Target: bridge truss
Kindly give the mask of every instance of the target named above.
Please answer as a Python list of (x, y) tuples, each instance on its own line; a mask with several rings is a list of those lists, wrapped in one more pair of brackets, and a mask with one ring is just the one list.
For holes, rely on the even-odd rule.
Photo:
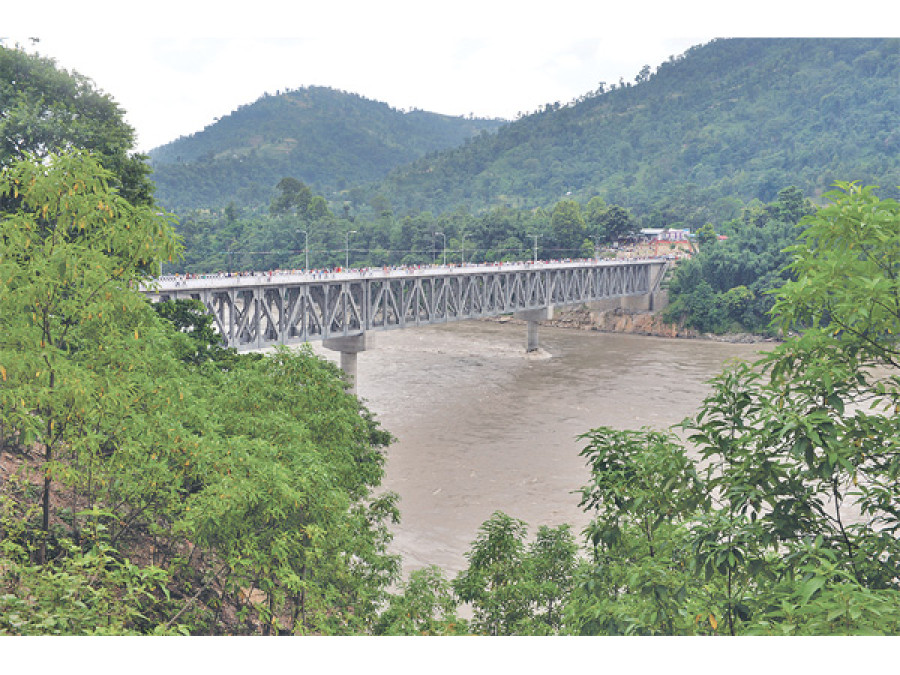
[(214, 323), (225, 344), (243, 350), (355, 335), (365, 331), (386, 330), (473, 319), (553, 307), (580, 304), (603, 299), (651, 293), (652, 262), (636, 262), (585, 266), (482, 271), (310, 280), (282, 282), (278, 277), (219, 286), (180, 288), (165, 284), (147, 294), (158, 300), (193, 298), (202, 301), (214, 318)]

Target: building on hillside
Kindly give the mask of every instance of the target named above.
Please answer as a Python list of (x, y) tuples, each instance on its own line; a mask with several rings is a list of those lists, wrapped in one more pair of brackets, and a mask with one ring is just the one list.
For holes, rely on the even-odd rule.
[(692, 241), (693, 235), (689, 229), (681, 228), (642, 228), (639, 234), (639, 245), (654, 256), (665, 255), (673, 255), (679, 257), (690, 256), (693, 251)]
[(689, 229), (671, 228), (642, 228), (640, 232), (641, 237), (646, 241), (686, 242), (692, 235)]

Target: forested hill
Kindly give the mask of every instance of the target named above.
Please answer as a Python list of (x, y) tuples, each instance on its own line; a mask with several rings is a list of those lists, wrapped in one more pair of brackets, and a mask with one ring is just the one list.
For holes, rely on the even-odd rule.
[(158, 202), (170, 209), (223, 206), (231, 202), (244, 206), (268, 204), (280, 179), (287, 176), (299, 179), (318, 191), (328, 194), (362, 183), (379, 180), (391, 170), (437, 150), (455, 147), (477, 134), (496, 130), (506, 121), (454, 117), (416, 110), (404, 113), (378, 101), (324, 87), (309, 87), (261, 97), (254, 103), (245, 105), (198, 132), (150, 151)]
[(807, 196), (816, 196), (838, 179), (881, 185), (885, 196), (895, 196), (900, 174), (900, 39), (722, 39), (692, 48), (681, 57), (671, 57), (652, 74), (646, 67), (633, 82), (603, 87), (568, 105), (554, 104), (453, 150), (433, 154), (395, 172), (382, 184), (349, 192), (353, 204), (363, 206), (379, 194), (399, 212), (428, 210), (437, 213), (464, 205), (474, 212), (490, 206), (545, 207), (567, 196), (583, 203), (594, 195), (631, 208), (648, 225), (668, 225), (680, 222), (694, 226), (736, 215), (737, 199), (771, 201), (784, 186), (797, 185)]

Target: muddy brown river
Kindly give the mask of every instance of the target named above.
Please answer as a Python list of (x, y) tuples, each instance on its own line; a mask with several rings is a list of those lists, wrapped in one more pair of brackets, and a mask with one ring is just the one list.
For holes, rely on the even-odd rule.
[[(695, 412), (708, 390), (707, 382), (731, 358), (752, 358), (762, 346), (599, 333), (541, 327), (541, 352), (525, 354), (525, 325), (509, 323), (467, 322), (374, 334), (375, 348), (358, 356), (358, 394), (397, 440), (389, 449), (384, 487), (399, 494), (402, 521), (395, 529), (393, 550), (402, 555), (404, 572), (437, 563), (450, 578), (467, 565), (464, 555), (477, 535), (477, 528), (497, 509), (526, 522), (532, 535), (539, 525), (571, 524), (578, 534), (589, 520), (579, 508), (577, 491), (589, 476), (579, 452), (584, 444), (577, 436), (599, 426), (664, 429)], [(336, 362), (338, 354), (316, 347), (317, 352)]]

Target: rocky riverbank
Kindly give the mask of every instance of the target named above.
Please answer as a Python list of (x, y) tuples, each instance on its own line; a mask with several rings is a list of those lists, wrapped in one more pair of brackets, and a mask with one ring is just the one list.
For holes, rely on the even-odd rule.
[[(738, 344), (750, 344), (775, 341), (775, 339), (747, 333), (732, 333), (720, 335), (700, 332), (682, 325), (664, 322), (660, 314), (618, 308), (609, 310), (593, 310), (586, 306), (574, 307), (576, 308), (557, 309), (553, 320), (541, 322), (543, 325), (580, 330), (688, 339), (703, 339)], [(518, 321), (509, 316), (497, 318), (501, 322), (513, 322)]]

